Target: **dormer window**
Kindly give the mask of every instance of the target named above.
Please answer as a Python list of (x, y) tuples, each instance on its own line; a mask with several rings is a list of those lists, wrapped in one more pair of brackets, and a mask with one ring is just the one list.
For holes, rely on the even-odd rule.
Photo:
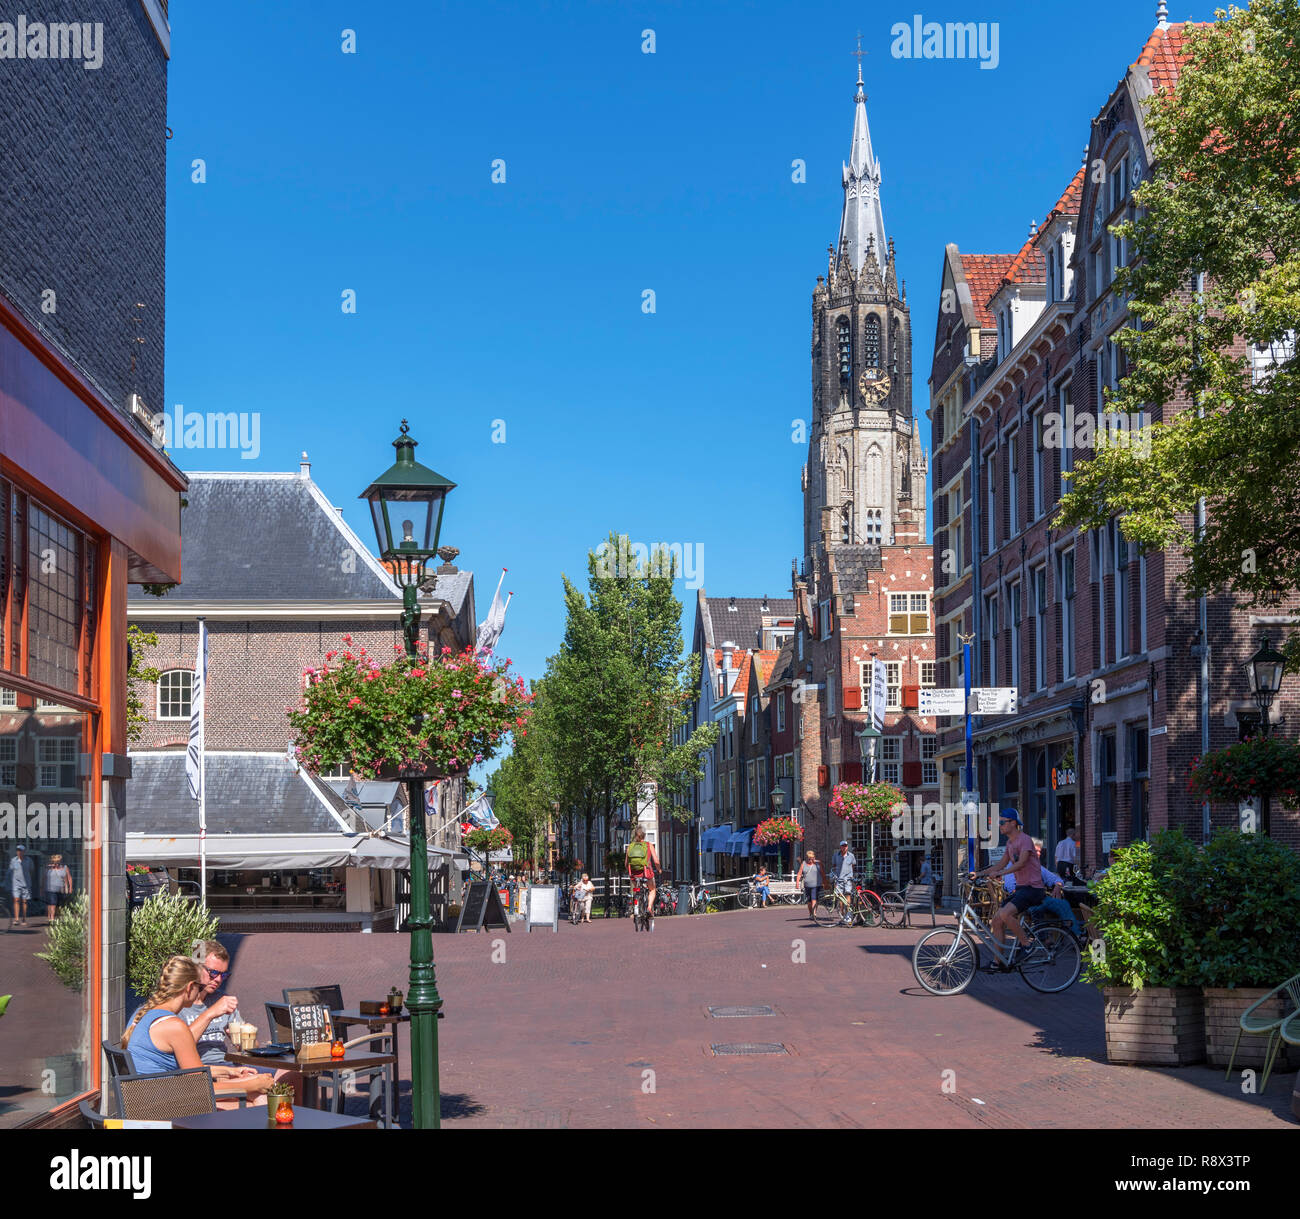
[(1046, 264), (1046, 299), (1048, 304), (1055, 302), (1058, 298), (1057, 263), (1057, 252), (1055, 248), (1048, 249)]

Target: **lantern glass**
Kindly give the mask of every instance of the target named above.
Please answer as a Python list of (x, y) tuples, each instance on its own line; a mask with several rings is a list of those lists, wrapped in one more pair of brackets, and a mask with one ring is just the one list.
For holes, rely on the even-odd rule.
[(1277, 695), (1281, 687), (1285, 658), (1282, 654), (1272, 649), (1267, 638), (1264, 638), (1260, 649), (1251, 658), (1247, 664), (1247, 674), (1252, 694), (1264, 695), (1271, 699)]
[(426, 561), (436, 554), (446, 496), (455, 484), (414, 460), (414, 452), (417, 442), (408, 433), (407, 423), (403, 421), (398, 439), (393, 442), (397, 455), (396, 463), (371, 484), (361, 495), (370, 503), (377, 544), (381, 558)]

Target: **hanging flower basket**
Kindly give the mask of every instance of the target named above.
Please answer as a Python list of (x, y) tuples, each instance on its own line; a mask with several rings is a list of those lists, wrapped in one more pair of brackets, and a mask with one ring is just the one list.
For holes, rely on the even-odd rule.
[(462, 845), (466, 848), (481, 854), (486, 854), (507, 849), (513, 844), (513, 836), (510, 830), (502, 825), (490, 830), (477, 828), (462, 836)]
[(288, 719), (295, 733), (293, 746), (300, 763), (316, 774), (343, 764), (360, 779), (430, 779), (455, 775), (496, 754), (510, 733), (525, 735), (531, 697), (522, 679), (509, 677), (509, 659), (488, 664), (470, 648), (454, 655), (449, 647), (430, 658), (421, 644), (421, 654), (412, 660), (403, 653), (384, 666), (345, 636), (341, 637), (346, 650), (327, 653), (323, 667), (303, 673), (307, 683), (300, 709), (288, 708)]
[(833, 815), (855, 824), (892, 822), (898, 814), (899, 806), (907, 807), (903, 792), (892, 784), (880, 783), (868, 785), (848, 783), (842, 783), (835, 787), (828, 809)]
[(1237, 803), (1262, 796), (1266, 792), (1281, 799), (1288, 808), (1300, 804), (1300, 744), (1274, 737), (1255, 737), (1249, 740), (1210, 753), (1194, 762), (1188, 785), (1189, 792), (1213, 803)]
[(758, 824), (755, 830), (753, 838), (754, 843), (764, 846), (776, 845), (787, 842), (801, 842), (804, 836), (803, 827), (792, 819), (773, 817)]

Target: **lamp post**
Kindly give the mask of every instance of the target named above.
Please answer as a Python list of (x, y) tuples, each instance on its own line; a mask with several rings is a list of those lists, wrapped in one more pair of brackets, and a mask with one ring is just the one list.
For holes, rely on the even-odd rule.
[[(381, 559), (391, 567), (395, 581), (403, 588), (402, 626), (407, 657), (417, 658), (420, 617), (418, 591), (428, 562), (436, 555), (446, 495), (456, 485), (414, 460), (415, 441), (403, 419), (398, 439), (393, 442), (398, 459), (360, 495), (370, 503)], [(407, 1000), (410, 1020), (413, 1128), (436, 1129), (441, 1125), (437, 1045), (437, 1020), (442, 1001), (437, 991), (432, 949), (428, 859), (423, 792), (425, 777), (408, 777), (411, 896), (410, 917), (410, 967)]]
[(864, 782), (870, 784), (875, 782), (877, 749), (877, 745), (883, 734), (876, 728), (872, 722), (868, 722), (864, 728), (856, 734), (859, 739), (863, 764)]
[[(1261, 648), (1248, 660), (1245, 666), (1249, 688), (1255, 702), (1260, 711), (1262, 737), (1267, 740), (1270, 728), (1270, 708), (1280, 690), (1286, 656), (1271, 648), (1268, 637), (1264, 635)], [(1266, 836), (1271, 834), (1270, 792), (1267, 787), (1261, 794), (1261, 829)]]
[(784, 790), (778, 785), (774, 785), (771, 790), (770, 795), (770, 799), (774, 816), (780, 818), (782, 814), (785, 796)]

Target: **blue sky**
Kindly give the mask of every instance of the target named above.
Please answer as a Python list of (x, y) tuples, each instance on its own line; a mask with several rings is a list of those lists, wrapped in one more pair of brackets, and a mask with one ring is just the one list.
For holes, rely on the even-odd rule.
[[(503, 565), (514, 597), (501, 647), (528, 679), (540, 676), (563, 631), (560, 573), (585, 579), (585, 553), (614, 528), (639, 541), (702, 546), (702, 579), (710, 595), (788, 595), (790, 562), (802, 550), (799, 475), (805, 447), (791, 443), (792, 421), (809, 413), (810, 293), (838, 231), (841, 168), (852, 132), (856, 32), (862, 31), (872, 139), (884, 171), (882, 204), (912, 305), (916, 415), (923, 414), (944, 244), (955, 240), (966, 253), (1014, 251), (1059, 195), (1081, 160), (1090, 121), (1141, 49), (1155, 22), (1155, 0), (1111, 6), (1084, 28), (1077, 3), (890, 4), (362, 3), (358, 0), (174, 6), (169, 115), (166, 408), (260, 412), (260, 455), (186, 449), (173, 454), (185, 469), (293, 470), (305, 448), (316, 479), (364, 539), (373, 535), (357, 493), (389, 464), (400, 418), (409, 418), (419, 458), (458, 484), (448, 501), (442, 538), (476, 574), (480, 618)], [(891, 58), (891, 26), (923, 20), (997, 22), (999, 63)], [(1210, 18), (1210, 5), (1185, 12), (1174, 3), (1170, 19)], [(343, 30), (356, 30), (356, 54), (341, 53)], [(356, 314), (341, 311), (343, 290), (357, 292)], [(505, 159), (505, 183), (492, 183), (494, 159)], [(806, 183), (792, 182), (794, 159), (806, 162)], [(655, 314), (642, 312), (644, 290), (655, 292)], [(655, 54), (642, 52), (645, 29), (654, 30)], [(206, 182), (193, 182), (195, 158), (203, 159)]]

